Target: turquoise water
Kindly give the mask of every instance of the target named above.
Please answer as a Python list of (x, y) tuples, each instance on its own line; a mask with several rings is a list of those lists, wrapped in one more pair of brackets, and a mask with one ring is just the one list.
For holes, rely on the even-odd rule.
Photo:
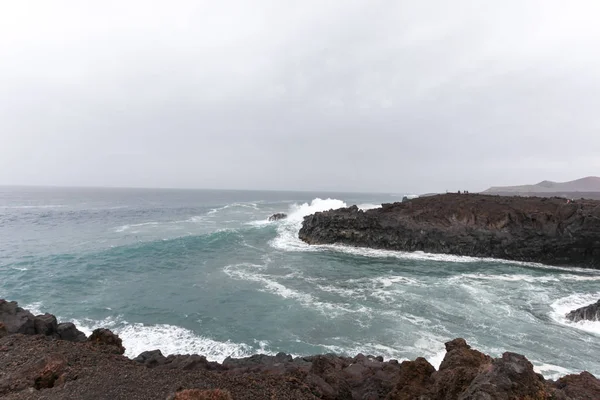
[[(569, 324), (563, 314), (573, 308), (596, 301), (600, 295), (600, 271), (562, 268), (461, 257), (328, 246), (309, 247), (296, 238), (304, 214), (354, 204), (366, 209), (401, 199), (402, 195), (180, 190), (0, 188), (0, 296), (42, 312), (52, 312), (64, 320), (73, 320), (87, 332), (101, 325), (115, 330), (123, 339), (129, 357), (157, 347), (165, 353), (201, 353), (213, 360), (252, 354), (285, 352), (300, 355), (330, 352), (344, 354), (369, 353), (399, 360), (425, 356), (436, 366), (444, 355), (443, 342), (462, 336), (472, 345), (495, 356), (505, 351), (523, 352), (546, 377), (587, 370), (600, 376), (600, 322)], [(269, 223), (266, 218), (276, 212), (288, 212), (288, 220)]]

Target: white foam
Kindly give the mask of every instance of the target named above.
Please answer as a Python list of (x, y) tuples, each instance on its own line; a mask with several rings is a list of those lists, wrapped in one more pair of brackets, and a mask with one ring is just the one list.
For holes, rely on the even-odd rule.
[(159, 349), (165, 356), (171, 354), (197, 354), (205, 356), (208, 360), (221, 362), (229, 356), (237, 358), (250, 356), (255, 352), (251, 346), (243, 343), (236, 343), (229, 341), (222, 342), (198, 335), (186, 328), (166, 324), (148, 325), (137, 323), (131, 324), (118, 318), (110, 317), (101, 321), (95, 321), (88, 319), (81, 321), (73, 320), (79, 330), (89, 336), (94, 329), (102, 327), (110, 329), (121, 338), (126, 349), (125, 356), (133, 358), (145, 351)]
[(363, 203), (365, 204), (360, 204), (356, 206), (361, 210), (365, 211), (373, 209), (381, 208), (382, 206), (383, 205), (379, 204)]
[(156, 221), (152, 221), (150, 222), (146, 222), (142, 223), (125, 225), (115, 228), (114, 231), (118, 233), (124, 232), (134, 227), (150, 226), (154, 226), (159, 224), (160, 223)]
[(278, 228), (278, 236), (269, 243), (273, 246), (278, 249), (286, 251), (319, 251), (317, 247), (311, 246), (301, 241), (298, 237), (298, 233), (302, 225), (304, 217), (319, 212), (347, 207), (346, 203), (340, 200), (331, 198), (325, 199), (316, 198), (309, 203), (295, 204), (292, 205), (286, 219), (280, 221)]
[(550, 317), (557, 322), (563, 325), (571, 327), (595, 334), (600, 336), (600, 321), (586, 321), (572, 322), (566, 319), (566, 315), (571, 311), (597, 302), (600, 297), (600, 292), (594, 293), (580, 293), (571, 295), (557, 300), (551, 304), (552, 312), (550, 313)]
[(563, 376), (570, 374), (575, 373), (574, 371), (558, 366), (551, 364), (539, 362), (540, 361), (530, 360), (534, 367), (534, 371), (543, 375), (547, 379), (551, 379), (555, 380)]
[(500, 274), (496, 275), (492, 274), (487, 274), (478, 273), (474, 274), (462, 274), (455, 277), (451, 278), (451, 280), (455, 280), (462, 281), (465, 279), (479, 280), (500, 281), (515, 282), (520, 281), (524, 281), (530, 283), (536, 283), (541, 282), (545, 283), (550, 282), (557, 282), (561, 280), (557, 277), (551, 276), (536, 276), (520, 274), (509, 275), (507, 274)]
[(286, 276), (282, 277), (275, 277), (262, 272), (266, 271), (266, 267), (261, 265), (242, 263), (243, 264), (228, 265), (222, 270), (231, 278), (240, 280), (260, 283), (264, 292), (271, 293), (286, 299), (291, 299), (296, 301), (305, 308), (318, 311), (327, 317), (336, 317), (349, 313), (362, 314), (370, 317), (372, 311), (370, 308), (362, 305), (354, 305), (346, 303), (332, 303), (320, 301), (312, 295), (292, 289), (275, 280), (279, 278), (287, 279)]

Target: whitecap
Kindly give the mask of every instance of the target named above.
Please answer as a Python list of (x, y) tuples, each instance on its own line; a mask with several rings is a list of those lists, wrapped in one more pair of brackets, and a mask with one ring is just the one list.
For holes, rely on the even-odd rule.
[(600, 292), (594, 293), (579, 293), (570, 295), (557, 300), (550, 305), (552, 309), (550, 313), (551, 318), (562, 325), (574, 328), (598, 335), (600, 335), (600, 321), (585, 321), (573, 322), (567, 319), (566, 315), (571, 311), (597, 302), (600, 297)]
[(277, 281), (277, 277), (263, 273), (267, 267), (263, 265), (259, 265), (246, 263), (229, 265), (222, 270), (229, 276), (234, 279), (259, 283), (262, 287), (261, 291), (274, 294), (283, 298), (297, 301), (301, 305), (306, 308), (317, 311), (329, 318), (338, 316), (349, 313), (362, 314), (370, 318), (373, 310), (363, 305), (358, 304), (338, 303), (332, 303), (320, 301), (311, 294), (302, 292), (288, 287)]

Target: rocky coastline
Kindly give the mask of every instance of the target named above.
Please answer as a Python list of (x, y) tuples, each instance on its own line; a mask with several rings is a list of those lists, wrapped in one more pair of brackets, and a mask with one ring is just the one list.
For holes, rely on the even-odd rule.
[(555, 381), (546, 379), (534, 372), (532, 364), (522, 355), (508, 352), (496, 359), (469, 347), (464, 339), (459, 338), (446, 343), (446, 355), (438, 370), (422, 357), (411, 361), (384, 360), (380, 357), (360, 354), (354, 357), (343, 357), (330, 354), (294, 358), (282, 352), (274, 356), (258, 355), (242, 359), (226, 359), (223, 363), (209, 362), (201, 355), (164, 355), (158, 350), (144, 352), (132, 360), (124, 356), (123, 342), (108, 329), (96, 329), (88, 339), (72, 324), (58, 324), (52, 313), (36, 316), (12, 302), (0, 300), (0, 397), (7, 400), (28, 399), (170, 399), (178, 400), (279, 399), (333, 399), (389, 400), (412, 399), (430, 400), (445, 399), (522, 399), (541, 400), (600, 399), (600, 381), (588, 372), (563, 377)]
[(298, 237), (307, 243), (316, 245), (335, 244), (403, 251), (420, 251), (478, 257), (487, 257), (518, 261), (535, 262), (552, 265), (600, 268), (600, 201), (582, 199), (573, 201), (561, 198), (519, 197), (498, 196), (477, 194), (446, 194), (413, 199), (403, 203), (383, 204), (381, 208), (364, 211), (359, 210), (356, 206), (316, 213), (305, 217)]

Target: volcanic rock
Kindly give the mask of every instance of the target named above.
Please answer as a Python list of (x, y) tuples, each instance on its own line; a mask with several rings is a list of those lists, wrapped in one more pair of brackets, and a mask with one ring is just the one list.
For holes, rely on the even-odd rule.
[(472, 194), (447, 194), (417, 198), (405, 203), (383, 204), (381, 208), (362, 211), (355, 206), (322, 212), (305, 217), (299, 235), (300, 239), (310, 244), (335, 244), (403, 251), (420, 251), (543, 263), (555, 265), (570, 265), (595, 268), (600, 268), (600, 201), (594, 200), (568, 201), (562, 198), (508, 197)]
[(276, 221), (280, 220), (285, 219), (287, 218), (287, 214), (283, 213), (276, 213), (272, 215), (267, 219), (270, 221)]
[(110, 346), (113, 352), (117, 354), (124, 354), (125, 350), (122, 344), (122, 340), (115, 334), (108, 329), (102, 328), (94, 330), (88, 340), (90, 342), (96, 345), (106, 346)]
[(583, 320), (597, 321), (600, 320), (600, 300), (593, 304), (579, 308), (570, 312), (566, 316), (566, 318), (574, 322), (577, 322)]
[(57, 329), (57, 333), (60, 339), (70, 341), (83, 342), (87, 340), (86, 335), (82, 332), (78, 330), (74, 324), (70, 322), (65, 322), (67, 323), (62, 323), (58, 324)]
[(48, 336), (56, 334), (58, 326), (56, 317), (51, 314), (47, 313), (45, 314), (36, 316), (34, 319), (34, 323), (35, 333), (44, 335)]
[(8, 335), (17, 333), (26, 334), (36, 334), (35, 325), (35, 318), (33, 314), (27, 310), (25, 310), (18, 306), (17, 302), (12, 301), (10, 302), (0, 298), (0, 323), (2, 323)]

